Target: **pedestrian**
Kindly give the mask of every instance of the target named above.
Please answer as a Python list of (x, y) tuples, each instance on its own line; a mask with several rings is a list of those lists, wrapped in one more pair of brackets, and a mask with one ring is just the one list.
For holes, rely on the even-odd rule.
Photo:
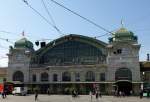
[(2, 98), (4, 99), (5, 98), (4, 95), (4, 90), (2, 93)]
[(97, 90), (95, 94), (96, 98), (97, 100), (99, 96), (98, 91)]
[(150, 96), (150, 90), (148, 90), (147, 93), (147, 98), (149, 98)]
[(140, 99), (144, 98), (143, 97), (143, 90), (141, 90), (140, 93)]
[(38, 90), (35, 90), (35, 101), (39, 100), (38, 99)]
[(47, 89), (47, 94), (50, 95), (50, 88)]
[(92, 102), (92, 91), (89, 92), (89, 93), (91, 101)]
[(121, 97), (122, 96), (122, 92), (120, 90), (119, 92), (119, 96)]
[(99, 96), (101, 99), (102, 95), (101, 92), (99, 90)]
[(7, 96), (7, 92), (8, 91), (4, 90), (4, 98), (8, 97)]
[(130, 93), (131, 97), (133, 95), (133, 91), (131, 89)]

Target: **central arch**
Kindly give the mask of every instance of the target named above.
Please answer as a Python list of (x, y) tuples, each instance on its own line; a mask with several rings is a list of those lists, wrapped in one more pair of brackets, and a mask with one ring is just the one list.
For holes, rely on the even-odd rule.
[(24, 76), (23, 72), (19, 71), (16, 71), (13, 75), (13, 81), (17, 81), (24, 82)]
[(117, 88), (116, 86), (116, 91), (118, 91), (118, 93), (121, 92), (125, 95), (130, 95), (130, 93), (132, 90), (132, 73), (130, 69), (126, 68), (119, 68), (118, 70), (117, 68), (115, 75), (116, 84)]

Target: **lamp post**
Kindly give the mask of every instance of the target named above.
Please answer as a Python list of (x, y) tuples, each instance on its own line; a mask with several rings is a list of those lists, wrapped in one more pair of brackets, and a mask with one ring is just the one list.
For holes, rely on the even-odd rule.
[(145, 72), (142, 72), (142, 79), (141, 90), (143, 90), (145, 77)]

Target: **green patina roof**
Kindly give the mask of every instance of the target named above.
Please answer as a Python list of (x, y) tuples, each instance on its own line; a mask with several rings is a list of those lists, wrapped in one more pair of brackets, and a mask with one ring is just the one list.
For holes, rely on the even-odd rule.
[(27, 38), (23, 38), (15, 42), (15, 47), (18, 48), (33, 48), (33, 43), (26, 39)]
[(121, 27), (123, 28), (120, 28), (119, 30), (115, 32), (115, 36), (121, 37), (122, 36), (133, 36), (134, 35), (133, 32), (129, 31), (125, 28)]
[(134, 36), (134, 33), (130, 31), (129, 32), (126, 28), (122, 27), (114, 33), (113, 37), (109, 38), (109, 42), (118, 41), (137, 41), (137, 36)]

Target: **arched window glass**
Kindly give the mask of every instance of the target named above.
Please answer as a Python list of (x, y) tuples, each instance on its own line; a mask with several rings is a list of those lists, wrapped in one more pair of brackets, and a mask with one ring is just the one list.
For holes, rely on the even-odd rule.
[(35, 82), (36, 82), (36, 75), (34, 73), (32, 76), (32, 81)]
[(90, 71), (89, 70), (86, 74), (86, 81), (95, 81), (95, 76), (94, 72)]
[(53, 74), (53, 81), (58, 81), (58, 75), (57, 74)]
[(71, 81), (71, 74), (68, 72), (64, 72), (62, 75), (62, 80), (65, 81)]
[(48, 81), (49, 76), (48, 73), (45, 72), (41, 74), (41, 81)]
[(18, 81), (23, 82), (24, 80), (24, 76), (23, 72), (19, 71), (16, 71), (13, 75), (13, 81)]
[[(93, 64), (104, 63), (106, 59), (105, 53), (104, 55), (103, 53), (103, 47), (99, 48), (98, 46), (98, 48), (92, 44), (87, 43), (85, 43), (89, 41), (84, 42), (80, 41), (71, 40), (63, 41), (62, 39), (61, 43), (57, 44), (51, 48), (46, 51), (41, 57), (39, 61), (41, 64), (56, 65), (66, 65), (83, 64)], [(89, 40), (88, 38), (87, 40)]]
[(126, 68), (122, 68), (118, 69), (115, 73), (115, 80), (132, 80), (132, 73), (130, 69)]

